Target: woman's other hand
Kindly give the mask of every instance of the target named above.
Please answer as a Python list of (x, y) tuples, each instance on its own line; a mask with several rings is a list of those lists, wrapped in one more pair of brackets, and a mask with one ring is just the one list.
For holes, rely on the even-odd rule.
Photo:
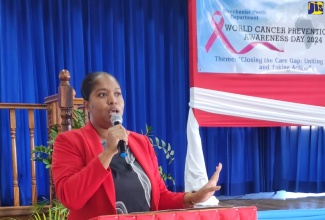
[(208, 200), (211, 196), (213, 196), (216, 191), (220, 190), (221, 186), (219, 186), (217, 185), (219, 178), (220, 173), (222, 169), (222, 165), (220, 162), (216, 168), (216, 170), (210, 179), (207, 184), (205, 184), (202, 188), (195, 192), (191, 192), (186, 194), (184, 198), (185, 206), (186, 207), (193, 207), (195, 204), (204, 202)]

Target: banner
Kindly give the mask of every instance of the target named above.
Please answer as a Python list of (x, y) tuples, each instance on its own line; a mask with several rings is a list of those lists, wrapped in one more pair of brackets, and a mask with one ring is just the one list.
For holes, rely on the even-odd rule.
[(301, 73), (312, 74), (325, 74), (325, 58), (324, 54), (325, 48), (325, 16), (323, 13), (324, 2), (320, 1), (251, 1), (225, 0), (221, 1), (211, 0), (197, 1), (196, 8), (198, 56), (198, 72), (221, 73), (243, 73), (266, 74), (270, 73), (279, 74), (297, 74)]
[(234, 0), (189, 0), (190, 64), (190, 96), (187, 135), (188, 142), (185, 169), (185, 191), (197, 190), (207, 182), (207, 178), (201, 142), (199, 127), (232, 127), (254, 127), (301, 125), (325, 126), (325, 71), (324, 66), (325, 52), (325, 17), (323, 13), (323, 2), (312, 2), (297, 0), (280, 1), (272, 0), (248, 0), (244, 1)]
[(191, 100), (189, 104), (194, 111), (194, 115), (200, 126), (272, 126), (295, 125), (325, 125), (323, 119), (325, 115), (325, 18), (322, 1), (303, 1), (299, 0), (285, 1), (258, 1), (250, 0), (245, 2), (237, 0), (224, 1), (208, 0), (189, 0), (190, 63)]
[[(255, 127), (301, 125), (325, 126), (325, 27), (325, 16), (323, 12), (323, 2), (292, 0), (288, 1), (264, 0), (248, 0), (244, 1), (234, 0), (189, 0), (190, 84), (190, 96), (187, 133), (188, 142), (185, 169), (185, 191), (197, 190), (207, 182), (207, 178), (199, 130), (199, 126), (212, 127)], [(215, 204), (215, 200), (210, 203)]]

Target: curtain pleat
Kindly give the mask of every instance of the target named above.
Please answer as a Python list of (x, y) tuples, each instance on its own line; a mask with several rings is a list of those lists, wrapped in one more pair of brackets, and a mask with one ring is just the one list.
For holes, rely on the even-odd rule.
[[(167, 181), (168, 187), (174, 191), (184, 191), (184, 170), (187, 140), (186, 131), (189, 97), (189, 80), (188, 13), (186, 0), (136, 0), (71, 0), (67, 1), (59, 0), (2, 0), (0, 6), (0, 102), (43, 103), (45, 97), (56, 94), (59, 83), (58, 74), (62, 69), (68, 69), (71, 74), (70, 84), (75, 88), (77, 97), (81, 97), (80, 92), (81, 81), (88, 72), (99, 71), (106, 71), (114, 74), (121, 84), (125, 101), (124, 125), (128, 129), (144, 134), (146, 123), (154, 128), (154, 135), (170, 143), (175, 153), (175, 161), (169, 166), (164, 152), (157, 150), (158, 159), (165, 172), (170, 173), (175, 179), (175, 185)], [(248, 193), (279, 190), (285, 190), (305, 192), (325, 192), (324, 149), (324, 129), (315, 127), (276, 127), (272, 128), (200, 128), (208, 176), (211, 176), (219, 161), (224, 164), (220, 179), (222, 190), (217, 195), (240, 195)], [(1, 133), (0, 138), (0, 184), (1, 206), (12, 205), (13, 201), (9, 115), (8, 110), (0, 110)], [(26, 113), (19, 111), (17, 115), (17, 144), (20, 192), (22, 205), (31, 204), (31, 199), (29, 134), (26, 126)], [(47, 145), (46, 113), (40, 111), (35, 114), (35, 145)], [(37, 163), (37, 183), (39, 188), (38, 195), (40, 199), (49, 197), (49, 182), (48, 171), (41, 163)]]

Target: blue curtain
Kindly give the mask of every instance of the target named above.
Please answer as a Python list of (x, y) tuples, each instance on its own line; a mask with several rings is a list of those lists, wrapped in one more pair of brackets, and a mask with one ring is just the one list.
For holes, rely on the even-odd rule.
[[(140, 133), (145, 131), (145, 123), (154, 128), (154, 135), (170, 143), (175, 152), (175, 161), (169, 166), (162, 151), (157, 151), (159, 160), (164, 170), (175, 178), (175, 185), (167, 181), (169, 188), (174, 191), (184, 191), (184, 169), (186, 149), (186, 127), (189, 97), (188, 24), (187, 0), (119, 0), (47, 0), (1, 0), (0, 7), (0, 102), (43, 103), (45, 97), (56, 93), (59, 84), (58, 73), (63, 69), (68, 69), (71, 74), (71, 83), (79, 98), (81, 81), (88, 72), (102, 70), (114, 74), (119, 81), (124, 93), (125, 105), (124, 125), (129, 129)], [(271, 191), (278, 189), (295, 191), (316, 192), (324, 191), (325, 174), (322, 168), (324, 164), (324, 128), (306, 128), (200, 128), (209, 177), (219, 161), (225, 164), (220, 181), (222, 189), (218, 194), (227, 195), (236, 195), (254, 192)], [(13, 205), (10, 137), (8, 111), (0, 110), (1, 129), (0, 144), (0, 179), (1, 206)], [(25, 112), (19, 112), (17, 120), (17, 135), (22, 134), (22, 138), (17, 137), (20, 193), (22, 205), (30, 204), (31, 197), (29, 140), (27, 130), (23, 125), (26, 117)], [(36, 145), (46, 145), (47, 133), (45, 112), (36, 112), (35, 139)], [(37, 164), (37, 183), (39, 187), (39, 197), (48, 197), (48, 172), (42, 164)]]
[(325, 171), (321, 168), (325, 166), (324, 154), (325, 156), (324, 127), (315, 127), (303, 126), (301, 127), (282, 127), (260, 128), (200, 128), (201, 133), (203, 149), (206, 160), (208, 174), (211, 176), (215, 169), (213, 165), (220, 161), (223, 163), (224, 167), (220, 177), (222, 188), (219, 194), (232, 196), (243, 195), (248, 193), (269, 192), (283, 190), (294, 192), (309, 192), (314, 193), (325, 192)]

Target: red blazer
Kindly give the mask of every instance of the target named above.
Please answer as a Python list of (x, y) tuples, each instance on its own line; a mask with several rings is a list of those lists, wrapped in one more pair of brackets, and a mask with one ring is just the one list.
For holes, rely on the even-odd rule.
[[(99, 136), (90, 122), (87, 125), (80, 129), (60, 133), (55, 140), (52, 161), (52, 173), (57, 197), (66, 208), (70, 209), (68, 220), (78, 220), (89, 219), (101, 215), (107, 215), (116, 214), (115, 202), (116, 203), (114, 184), (110, 168), (105, 169), (99, 161), (98, 156), (103, 150)], [(158, 210), (184, 208), (183, 199), (185, 193), (176, 193), (168, 191), (159, 173), (157, 159), (154, 150), (146, 136), (138, 134), (134, 132), (130, 132), (128, 139), (128, 144), (130, 149), (148, 177), (151, 183), (152, 188), (151, 199), (151, 210), (154, 211)]]

